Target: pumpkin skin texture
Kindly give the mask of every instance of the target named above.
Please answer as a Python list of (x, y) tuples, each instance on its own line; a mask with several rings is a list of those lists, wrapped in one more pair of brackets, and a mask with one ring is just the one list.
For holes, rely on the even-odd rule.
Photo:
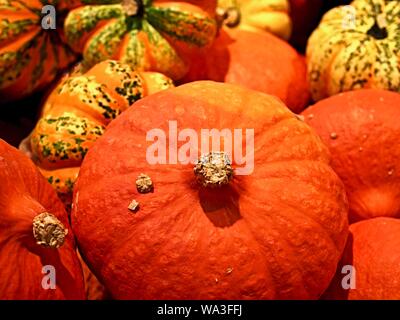
[[(345, 7), (334, 8), (325, 14), (319, 26), (310, 37), (307, 48), (308, 74), (313, 100), (317, 101), (340, 92), (355, 90), (363, 88), (374, 88), (400, 92), (400, 40), (398, 36), (400, 32), (400, 2), (396, 1), (373, 0), (369, 1), (357, 0), (352, 3), (353, 11)], [(356, 17), (350, 20), (354, 13)]]
[[(56, 193), (41, 175), (33, 163), (16, 149), (0, 139), (0, 280), (0, 299), (26, 299), (30, 300), (43, 299), (84, 299), (85, 295), (82, 271), (75, 250), (74, 238), (68, 222), (68, 217), (61, 202), (57, 198)], [(44, 212), (48, 212), (54, 215), (68, 230), (63, 244), (59, 249), (44, 247), (36, 243), (33, 233), (33, 221), (35, 217)], [(48, 271), (42, 274), (42, 268), (47, 265), (54, 266), (56, 274), (56, 289), (43, 290), (42, 281)]]
[(400, 217), (400, 169), (397, 164), (400, 156), (400, 148), (398, 142), (398, 134), (400, 127), (398, 120), (400, 113), (400, 95), (394, 92), (372, 89), (364, 89), (357, 91), (343, 93), (321, 101), (304, 111), (305, 121), (314, 128), (328, 147), (332, 155), (332, 166), (344, 183), (349, 201), (351, 222), (380, 216), (395, 217)]
[[(72, 224), (84, 257), (93, 271), (116, 299), (317, 299), (327, 287), (334, 273), (347, 237), (347, 205), (342, 183), (330, 167), (327, 149), (309, 127), (290, 112), (278, 98), (234, 85), (205, 81), (188, 84), (161, 92), (141, 100), (115, 120), (89, 152), (83, 163), (74, 193)], [(152, 142), (146, 141), (146, 133), (155, 128), (168, 132), (168, 119), (177, 121), (178, 129), (191, 128), (200, 137), (201, 128), (254, 129), (254, 172), (249, 175), (235, 175), (228, 185), (209, 189), (196, 182), (192, 164), (148, 164), (146, 154)], [(143, 195), (137, 190), (135, 181), (142, 172), (153, 180), (154, 191)], [(139, 210), (134, 213), (127, 209), (133, 199), (139, 202)], [(239, 167), (234, 157), (231, 165)], [(215, 146), (212, 151), (224, 151)], [(166, 145), (173, 143), (169, 138)]]
[[(213, 11), (209, 13), (215, 6), (215, 2), (207, 1), (203, 4), (199, 1), (171, 1), (131, 0), (119, 1), (112, 4), (107, 0), (95, 0), (90, 2), (94, 5), (85, 5), (77, 8), (70, 12), (65, 22), (65, 31), (67, 40), (70, 45), (83, 55), (85, 65), (89, 67), (104, 60), (111, 59), (119, 60), (132, 66), (135, 70), (160, 72), (176, 80), (182, 78), (187, 72), (193, 53), (200, 48), (209, 46), (214, 39), (217, 31), (217, 26)], [(132, 6), (138, 10), (131, 12)]]
[(189, 82), (199, 80), (210, 80), (240, 85), (248, 88), (277, 96), (293, 111), (299, 113), (307, 106), (310, 98), (309, 88), (307, 82), (307, 68), (304, 59), (292, 47), (282, 40), (268, 33), (258, 33), (239, 30), (223, 29), (210, 50), (201, 53), (197, 59), (198, 63), (192, 67), (184, 82)]
[[(283, 39), (288, 40), (291, 34), (291, 20), (289, 14), (289, 4), (288, 0), (218, 0), (218, 9), (221, 12), (226, 12), (228, 16), (225, 24), (230, 27), (236, 27), (243, 30), (258, 32), (267, 31)], [(233, 17), (229, 17), (229, 12), (237, 16), (238, 20)], [(231, 10), (235, 10), (237, 12), (232, 12)]]
[(58, 26), (56, 30), (47, 30), (41, 27), (44, 16), (40, 12), (45, 5), (52, 5), (56, 7), (57, 18), (60, 22), (72, 5), (62, 4), (52, 0), (47, 1), (31, 0), (18, 1), (14, 0), (0, 0), (0, 102), (4, 102), (19, 99), (46, 87), (56, 76), (59, 71), (66, 68), (75, 61), (76, 57), (72, 51), (65, 43), (62, 28)]
[[(324, 295), (324, 299), (347, 300), (400, 300), (400, 284), (397, 280), (400, 276), (400, 254), (398, 249), (400, 245), (400, 220), (391, 218), (380, 217), (355, 223), (350, 226), (350, 232), (345, 250), (336, 275), (329, 288)], [(342, 274), (341, 271), (344, 265), (350, 265), (354, 267), (355, 273), (355, 288), (347, 290), (343, 289), (341, 284), (344, 276), (349, 275), (349, 272)]]
[(66, 76), (51, 94), (45, 103), (42, 111), (42, 115), (30, 136), (30, 146), (32, 157), (44, 175), (57, 191), (64, 202), (68, 205), (71, 201), (73, 186), (78, 175), (80, 165), (89, 148), (93, 145), (97, 138), (103, 134), (108, 124), (137, 100), (155, 92), (166, 89), (173, 86), (172, 80), (161, 74), (152, 72), (136, 72), (128, 65), (112, 60), (107, 60), (96, 65), (88, 71), (83, 73), (77, 69), (72, 72), (71, 76)]

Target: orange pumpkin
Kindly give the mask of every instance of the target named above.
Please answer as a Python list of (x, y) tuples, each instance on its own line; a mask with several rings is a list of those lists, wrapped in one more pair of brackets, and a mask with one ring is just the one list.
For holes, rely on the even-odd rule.
[[(63, 18), (72, 7), (76, 5), (75, 1), (35, 0), (8, 1), (2, 0), (0, 4), (0, 103), (10, 100), (15, 100), (28, 95), (47, 86), (56, 76), (59, 71), (68, 67), (76, 58), (71, 49), (65, 44), (62, 25)], [(43, 28), (42, 23), (47, 21), (41, 9), (47, 5), (55, 6), (56, 13), (56, 30)]]
[[(326, 148), (312, 130), (275, 97), (233, 85), (205, 81), (195, 82), (154, 94), (139, 101), (110, 124), (106, 132), (89, 151), (83, 162), (74, 193), (72, 224), (85, 260), (115, 299), (317, 299), (327, 287), (334, 273), (347, 237), (347, 205), (343, 185), (329, 165), (329, 156)], [(206, 152), (211, 133), (204, 132), (206, 128), (219, 130), (224, 138), (214, 136), (212, 146)], [(234, 152), (243, 151), (242, 156), (229, 156), (229, 131), (234, 137)], [(224, 140), (224, 148), (215, 141)]]
[(398, 280), (400, 277), (400, 220), (391, 218), (384, 218), (382, 217), (363, 221), (354, 224), (350, 226), (350, 232), (343, 258), (339, 264), (336, 275), (330, 287), (324, 295), (324, 299), (367, 300), (400, 300), (400, 283)]
[(379, 216), (400, 217), (400, 169), (399, 165), (400, 151), (400, 146), (398, 142), (398, 134), (400, 130), (400, 124), (398, 120), (400, 116), (400, 94), (381, 90), (365, 89), (358, 91), (343, 93), (321, 101), (306, 110), (303, 114), (307, 122), (315, 129), (329, 148), (332, 155), (332, 166), (344, 183), (349, 200), (350, 208), (350, 220), (355, 221)]
[(194, 65), (185, 79), (185, 83), (196, 80), (210, 80), (241, 85), (256, 90), (278, 96), (293, 112), (301, 112), (308, 104), (310, 97), (306, 76), (306, 68), (305, 59), (298, 54), (292, 47), (282, 40), (266, 32), (258, 33), (240, 30), (233, 30), (223, 29), (210, 50), (202, 52), (197, 59), (198, 63)]
[(82, 271), (75, 250), (74, 237), (69, 226), (68, 217), (61, 202), (57, 198), (56, 194), (31, 161), (17, 150), (0, 139), (0, 280), (0, 299), (84, 299), (85, 295)]
[(116, 61), (108, 60), (98, 64), (86, 72), (82, 72), (78, 69), (74, 70), (70, 76), (66, 76), (50, 95), (44, 105), (41, 117), (29, 138), (31, 155), (43, 174), (54, 187), (68, 206), (72, 195), (72, 189), (79, 172), (79, 167), (87, 151), (104, 131), (107, 125), (122, 112), (132, 105), (136, 100), (153, 93), (173, 86), (172, 81), (163, 75), (151, 72), (135, 72), (127, 65)]

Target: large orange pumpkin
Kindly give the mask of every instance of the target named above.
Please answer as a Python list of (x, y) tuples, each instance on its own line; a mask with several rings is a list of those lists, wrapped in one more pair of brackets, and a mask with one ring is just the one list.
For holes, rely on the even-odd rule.
[[(37, 90), (42, 89), (54, 79), (59, 71), (69, 66), (77, 58), (64, 42), (62, 23), (63, 18), (72, 7), (76, 5), (76, 1), (36, 0), (0, 0), (0, 103), (10, 100), (14, 100), (28, 95)], [(46, 22), (46, 15), (41, 12), (46, 5), (52, 5), (56, 10), (56, 29), (44, 29), (42, 25)]]
[(400, 94), (381, 90), (366, 89), (358, 91), (343, 93), (321, 101), (305, 110), (304, 115), (307, 122), (315, 129), (329, 148), (332, 155), (332, 166), (345, 184), (350, 206), (350, 220), (355, 221), (379, 216), (400, 217), (400, 169), (399, 165), (400, 151), (400, 146), (398, 142), (400, 129)]
[[(17, 150), (0, 139), (0, 280), (0, 300), (7, 299), (84, 299), (85, 295), (82, 271), (75, 250), (74, 237), (70, 228), (67, 215), (62, 204), (57, 198), (56, 194), (31, 161)], [(52, 284), (56, 288), (49, 288)]]
[(42, 173), (54, 187), (67, 205), (71, 202), (73, 186), (78, 175), (80, 165), (87, 151), (104, 131), (107, 125), (122, 112), (132, 105), (136, 100), (153, 93), (173, 86), (172, 80), (161, 74), (152, 72), (137, 72), (127, 65), (111, 59), (98, 64), (86, 72), (77, 70), (66, 76), (52, 92), (44, 104), (42, 114), (29, 139), (32, 157)]
[(400, 300), (400, 264), (400, 220), (391, 218), (382, 218), (382, 217), (359, 222), (350, 226), (350, 232), (342, 260), (339, 264), (336, 275), (330, 287), (324, 295), (325, 299), (368, 300)]
[(306, 77), (306, 66), (305, 61), (292, 47), (282, 40), (266, 32), (258, 33), (240, 30), (233, 30), (223, 29), (211, 48), (201, 53), (197, 64), (193, 66), (185, 80), (187, 82), (198, 80), (210, 80), (241, 85), (259, 91), (278, 96), (292, 111), (301, 112), (307, 105), (310, 97)]
[[(82, 165), (74, 193), (72, 224), (85, 260), (116, 299), (317, 299), (327, 287), (334, 273), (347, 237), (347, 205), (343, 185), (329, 165), (329, 156), (326, 148), (312, 130), (275, 97), (233, 85), (204, 81), (188, 84), (154, 94), (139, 101), (110, 124), (106, 132), (89, 151)], [(207, 151), (206, 145), (210, 140), (208, 129), (223, 130), (224, 149), (219, 146), (214, 136), (212, 147)], [(229, 131), (234, 137), (234, 156), (229, 156)], [(243, 159), (235, 153), (246, 150)]]

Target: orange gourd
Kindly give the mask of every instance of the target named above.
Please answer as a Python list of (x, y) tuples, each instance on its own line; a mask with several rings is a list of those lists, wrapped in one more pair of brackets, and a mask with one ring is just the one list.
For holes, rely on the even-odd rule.
[(385, 218), (381, 217), (363, 221), (354, 224), (350, 226), (350, 232), (342, 260), (339, 264), (336, 275), (330, 287), (324, 295), (324, 299), (347, 300), (400, 300), (400, 284), (398, 280), (400, 277), (400, 253), (398, 249), (400, 245), (400, 220), (391, 218)]
[(192, 67), (184, 82), (199, 80), (210, 80), (241, 85), (248, 88), (277, 96), (294, 112), (301, 112), (308, 104), (310, 97), (307, 81), (305, 60), (292, 47), (282, 40), (266, 32), (252, 32), (240, 30), (221, 29), (219, 36), (214, 43), (211, 49), (202, 52), (197, 59), (198, 63)]
[(314, 128), (329, 148), (332, 155), (332, 166), (344, 183), (349, 200), (350, 208), (350, 221), (356, 221), (380, 216), (393, 217), (400, 217), (400, 169), (398, 161), (400, 154), (400, 147), (398, 140), (400, 109), (400, 94), (383, 90), (366, 89), (357, 91), (343, 93), (321, 101), (305, 110), (303, 114), (307, 123)]
[(59, 201), (55, 192), (39, 172), (33, 163), (19, 151), (0, 139), (0, 280), (0, 300), (9, 299), (26, 299), (30, 300), (43, 299), (85, 299), (85, 293), (82, 272), (76, 252), (74, 239), (63, 204)]

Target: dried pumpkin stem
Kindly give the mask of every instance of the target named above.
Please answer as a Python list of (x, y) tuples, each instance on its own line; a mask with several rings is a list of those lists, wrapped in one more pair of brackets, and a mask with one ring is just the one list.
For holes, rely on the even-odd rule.
[(217, 8), (217, 19), (219, 23), (220, 26), (225, 25), (230, 28), (234, 28), (238, 26), (239, 25), (241, 20), (241, 16), (240, 11), (238, 7), (230, 7), (226, 9), (224, 8)]
[(135, 16), (139, 14), (139, 13), (142, 9), (143, 5), (142, 0), (122, 0), (121, 5), (125, 12), (128, 16)]
[(141, 173), (138, 177), (136, 181), (136, 185), (138, 192), (143, 194), (151, 192), (153, 192), (154, 189), (153, 182), (149, 176), (145, 174)]
[(204, 187), (210, 188), (214, 188), (223, 186), (228, 184), (233, 177), (233, 169), (231, 165), (228, 155), (224, 152), (210, 152), (199, 159), (194, 168), (194, 173), (198, 182)]
[(49, 248), (58, 248), (64, 244), (65, 238), (68, 233), (68, 229), (65, 228), (61, 221), (58, 220), (52, 213), (44, 212), (34, 217), (33, 222), (33, 235), (35, 239), (37, 244)]

